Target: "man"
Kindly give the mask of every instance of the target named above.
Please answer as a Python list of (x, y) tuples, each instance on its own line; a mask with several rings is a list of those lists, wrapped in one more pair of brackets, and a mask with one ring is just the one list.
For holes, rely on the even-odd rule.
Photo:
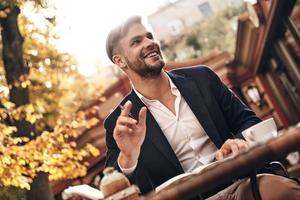
[[(107, 40), (106, 48), (109, 58), (125, 72), (132, 84), (133, 90), (108, 117), (104, 124), (106, 129), (107, 157), (106, 165), (115, 167), (128, 176), (133, 183), (137, 184), (143, 193), (149, 192), (167, 180), (179, 174), (191, 171), (199, 167), (221, 159), (231, 154), (235, 154), (248, 148), (247, 143), (243, 140), (242, 131), (259, 122), (259, 118), (231, 92), (209, 68), (202, 66), (175, 70), (168, 73), (162, 70), (164, 63), (159, 46), (154, 40), (152, 34), (142, 25), (140, 17), (133, 17), (128, 19), (109, 33)], [(295, 182), (281, 177), (270, 175), (263, 175), (258, 178), (262, 199), (300, 199), (300, 193)], [(248, 179), (236, 182), (210, 199), (253, 199), (249, 186)], [(296, 192), (290, 192), (293, 188)], [(271, 187), (272, 191), (266, 189)]]

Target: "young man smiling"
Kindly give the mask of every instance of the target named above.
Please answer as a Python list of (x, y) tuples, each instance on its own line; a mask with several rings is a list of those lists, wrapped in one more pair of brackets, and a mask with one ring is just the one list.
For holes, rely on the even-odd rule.
[[(141, 189), (142, 193), (148, 192), (174, 176), (185, 172), (189, 172), (199, 167), (247, 149), (249, 145), (243, 139), (241, 132), (261, 120), (223, 84), (215, 73), (205, 66), (197, 66), (167, 72), (163, 71), (164, 61), (159, 46), (154, 40), (153, 35), (142, 25), (140, 17), (131, 17), (110, 32), (107, 38), (106, 50), (109, 58), (125, 72), (132, 84), (133, 90), (121, 101), (122, 108), (118, 107), (109, 115), (104, 124), (106, 130), (107, 158), (106, 165), (113, 166), (127, 175)], [(300, 192), (296, 183), (288, 179), (277, 176), (264, 174), (258, 176), (259, 188), (263, 199), (300, 199)], [(253, 199), (248, 179), (241, 179), (210, 198), (215, 199)]]

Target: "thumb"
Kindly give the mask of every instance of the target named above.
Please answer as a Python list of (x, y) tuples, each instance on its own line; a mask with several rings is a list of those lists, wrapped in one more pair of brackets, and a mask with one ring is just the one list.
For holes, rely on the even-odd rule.
[(142, 107), (139, 113), (139, 120), (138, 125), (141, 126), (146, 126), (146, 122), (147, 108), (146, 107)]
[(220, 149), (218, 152), (217, 150), (216, 156), (215, 156), (217, 161), (222, 160), (224, 157), (223, 153)]

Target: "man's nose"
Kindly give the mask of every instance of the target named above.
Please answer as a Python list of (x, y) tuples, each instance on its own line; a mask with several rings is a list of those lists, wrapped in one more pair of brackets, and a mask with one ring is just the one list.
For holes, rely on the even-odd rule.
[(156, 42), (152, 39), (146, 37), (144, 40), (144, 44), (146, 48), (153, 48), (155, 43)]

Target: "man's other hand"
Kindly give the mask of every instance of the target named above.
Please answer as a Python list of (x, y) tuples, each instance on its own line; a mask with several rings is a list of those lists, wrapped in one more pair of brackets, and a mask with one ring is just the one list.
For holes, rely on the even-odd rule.
[(221, 160), (230, 155), (235, 155), (242, 151), (244, 151), (248, 149), (249, 147), (248, 143), (244, 140), (240, 139), (229, 139), (225, 141), (225, 142), (219, 150), (217, 151), (216, 156), (216, 160)]

